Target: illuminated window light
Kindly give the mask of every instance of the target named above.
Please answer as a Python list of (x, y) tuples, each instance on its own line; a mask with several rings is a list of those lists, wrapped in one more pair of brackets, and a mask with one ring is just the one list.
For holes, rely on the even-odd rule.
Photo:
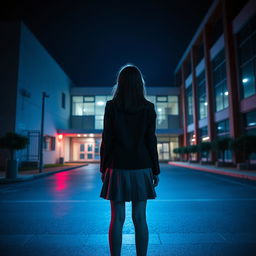
[(243, 78), (242, 81), (244, 83), (246, 83), (250, 80), (247, 78)]
[(100, 106), (103, 106), (105, 103), (106, 102), (100, 101), (99, 100), (96, 104)]

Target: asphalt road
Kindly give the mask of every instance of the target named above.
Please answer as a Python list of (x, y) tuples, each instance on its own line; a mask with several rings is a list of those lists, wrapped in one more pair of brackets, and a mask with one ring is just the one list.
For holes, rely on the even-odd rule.
[[(161, 164), (161, 171), (159, 184), (156, 188), (157, 196), (156, 200), (148, 200), (147, 207), (147, 219), (149, 231), (149, 243), (148, 256), (183, 255), (207, 256), (238, 255), (245, 256), (256, 255), (256, 182), (250, 181), (197, 171), (189, 169), (171, 166), (167, 164)], [(24, 256), (51, 255), (63, 256), (110, 255), (108, 244), (108, 232), (110, 217), (110, 202), (99, 197), (102, 182), (101, 182), (98, 164), (89, 164), (88, 166), (21, 183), (0, 186), (0, 255)], [(136, 255), (133, 223), (131, 216), (131, 202), (126, 202), (126, 218), (123, 230), (122, 256)]]

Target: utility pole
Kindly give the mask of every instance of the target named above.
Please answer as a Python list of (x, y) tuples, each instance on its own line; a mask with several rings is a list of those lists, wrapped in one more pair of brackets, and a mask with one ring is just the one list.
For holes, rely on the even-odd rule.
[(41, 123), (40, 140), (40, 144), (39, 161), (39, 171), (41, 174), (43, 167), (43, 143), (44, 127), (44, 119), (45, 103), (45, 98), (47, 98), (50, 96), (45, 93), (47, 92), (43, 92), (42, 95), (42, 108), (41, 119)]

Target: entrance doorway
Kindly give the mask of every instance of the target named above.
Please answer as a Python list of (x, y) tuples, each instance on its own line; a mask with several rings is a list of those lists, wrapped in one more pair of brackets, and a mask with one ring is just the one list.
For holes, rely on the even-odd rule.
[(82, 142), (84, 143), (80, 143), (79, 148), (80, 149), (79, 156), (79, 160), (83, 161), (92, 160), (94, 159), (94, 151), (95, 143), (91, 142)]
[(157, 145), (159, 160), (169, 160), (170, 158), (170, 151), (169, 142), (158, 142)]
[(71, 147), (71, 156), (72, 161), (90, 161), (95, 159), (95, 139), (93, 138), (72, 138)]

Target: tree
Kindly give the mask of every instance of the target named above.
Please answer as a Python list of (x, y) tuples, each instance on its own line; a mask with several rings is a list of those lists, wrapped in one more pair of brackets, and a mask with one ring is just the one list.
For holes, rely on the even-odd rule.
[(208, 163), (209, 153), (211, 151), (212, 147), (212, 143), (210, 142), (201, 142), (198, 147), (199, 147), (199, 152), (202, 153), (206, 153), (206, 158)]
[(9, 150), (10, 154), (10, 158), (7, 162), (7, 178), (16, 178), (17, 174), (17, 162), (15, 158), (15, 151), (18, 150), (24, 149), (28, 143), (28, 138), (25, 136), (12, 132), (7, 132), (4, 136), (0, 137), (0, 148)]
[(243, 154), (243, 156), (246, 162), (247, 162), (248, 168), (250, 165), (250, 157), (252, 153), (256, 153), (256, 136), (254, 135), (243, 135), (235, 139), (231, 142), (231, 149), (235, 152)]
[(185, 147), (181, 147), (180, 150), (182, 155), (186, 154), (187, 155), (187, 159), (188, 159), (188, 155), (189, 153), (188, 148), (186, 145)]
[(173, 151), (174, 154), (179, 154), (180, 156), (181, 153), (180, 148), (174, 148)]
[(225, 161), (225, 151), (229, 149), (230, 149), (230, 144), (232, 140), (230, 137), (217, 137), (212, 143), (212, 149), (217, 152), (221, 152), (223, 164)]
[[(191, 153), (189, 154), (194, 153), (198, 152), (198, 145), (189, 145), (187, 148), (188, 153)], [(191, 158), (191, 155), (190, 156)]]

